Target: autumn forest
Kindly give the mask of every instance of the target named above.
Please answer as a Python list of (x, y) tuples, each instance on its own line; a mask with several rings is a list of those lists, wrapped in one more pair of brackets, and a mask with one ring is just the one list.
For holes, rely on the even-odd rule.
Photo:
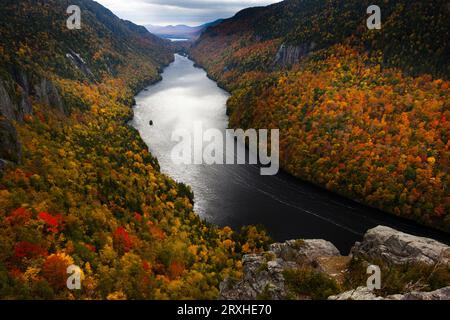
[[(281, 165), (291, 174), (367, 204), (448, 232), (450, 227), (450, 201), (448, 189), (449, 143), (449, 49), (448, 44), (449, 12), (445, 1), (387, 1), (384, 24), (381, 30), (369, 30), (357, 14), (369, 6), (369, 1), (335, 1), (287, 1), (264, 8), (244, 10), (235, 17), (207, 30), (192, 48), (193, 57), (222, 85), (233, 93), (228, 105), (231, 126), (247, 128), (281, 128)], [(262, 28), (270, 24), (273, 28)]]
[[(209, 28), (194, 43), (178, 44), (157, 37), (142, 27), (120, 19), (96, 2), (89, 0), (1, 0), (0, 17), (0, 299), (217, 299), (221, 281), (243, 277), (242, 258), (245, 254), (265, 252), (273, 241), (263, 226), (246, 226), (239, 230), (215, 225), (204, 220), (194, 210), (195, 196), (190, 187), (162, 173), (158, 162), (140, 136), (128, 123), (133, 117), (134, 96), (144, 88), (160, 80), (162, 70), (171, 63), (176, 51), (188, 55), (230, 94), (227, 107), (231, 128), (259, 128), (280, 129), (280, 162), (282, 169), (295, 177), (365, 205), (445, 233), (450, 233), (449, 165), (450, 161), (450, 50), (449, 45), (450, 15), (447, 1), (385, 0), (382, 30), (367, 30), (364, 13), (370, 1), (350, 0), (288, 0), (271, 6), (247, 9)], [(83, 33), (66, 29), (66, 8), (75, 2), (83, 11)], [(66, 290), (67, 268), (72, 265), (81, 267), (83, 285), (81, 290)], [(442, 281), (449, 281), (447, 269)]]

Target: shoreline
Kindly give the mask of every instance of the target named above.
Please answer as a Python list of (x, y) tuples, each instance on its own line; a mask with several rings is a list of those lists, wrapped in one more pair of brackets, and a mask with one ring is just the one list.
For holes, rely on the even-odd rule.
[[(285, 173), (296, 180), (316, 187), (320, 189), (331, 193), (338, 196), (346, 199), (352, 202), (365, 207), (378, 211), (378, 215), (381, 217), (386, 216), (396, 219), (400, 222), (407, 224), (411, 224), (413, 228), (429, 230), (432, 234), (436, 234), (439, 240), (447, 244), (450, 244), (450, 233), (443, 229), (420, 223), (420, 222), (408, 217), (398, 216), (391, 212), (387, 211), (375, 206), (365, 203), (363, 199), (357, 199), (349, 196), (342, 192), (327, 189), (325, 186), (314, 182), (313, 181), (305, 180), (293, 174), (289, 171), (285, 169), (285, 167), (280, 160), (280, 171)], [(194, 62), (194, 67), (204, 70), (206, 73), (208, 78), (215, 82), (219, 88), (226, 91), (230, 96), (231, 99), (232, 93), (223, 85), (221, 85), (220, 80), (212, 77), (208, 72), (206, 68), (202, 65), (190, 54), (188, 54), (188, 58)], [(229, 110), (227, 106), (227, 115), (229, 115)]]
[[(427, 236), (445, 243), (450, 244), (450, 239), (449, 235), (442, 231), (422, 225), (413, 220), (402, 218), (369, 206), (363, 203), (329, 190), (311, 182), (303, 180), (293, 175), (281, 168), (280, 171), (284, 178), (292, 182), (296, 185), (306, 185), (310, 188), (334, 200), (346, 203), (349, 207), (368, 208), (364, 214), (368, 219), (372, 218), (383, 221), (392, 225), (405, 232), (420, 236)], [(145, 143), (138, 129), (134, 128), (130, 123), (134, 118), (134, 103), (133, 108), (133, 117), (128, 124), (134, 130), (136, 130), (139, 135), (140, 140), (142, 140), (148, 150), (150, 150), (150, 146)], [(158, 83), (163, 79), (161, 79), (143, 88), (139, 93)], [(187, 57), (189, 59), (194, 63), (194, 67), (202, 70), (206, 72), (206, 70), (200, 66), (195, 66), (195, 61)], [(169, 173), (165, 173), (169, 178), (174, 179)], [(222, 225), (207, 221), (219, 227)], [(194, 197), (194, 204), (197, 199)], [(209, 77), (210, 80), (217, 82)], [(157, 158), (155, 157), (156, 161), (159, 163)], [(184, 185), (189, 186), (188, 184), (184, 183)], [(281, 240), (277, 238), (276, 241)], [(196, 212), (199, 217), (200, 215)]]

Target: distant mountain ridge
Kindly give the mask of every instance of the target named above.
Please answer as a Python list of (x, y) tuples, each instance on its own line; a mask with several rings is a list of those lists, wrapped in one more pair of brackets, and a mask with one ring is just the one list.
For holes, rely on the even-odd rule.
[(206, 23), (198, 26), (194, 26), (194, 27), (181, 24), (179, 25), (170, 25), (164, 26), (150, 25), (146, 25), (146, 28), (152, 33), (161, 37), (166, 38), (175, 38), (193, 40), (197, 39), (208, 27), (214, 26), (218, 24), (224, 20), (219, 19), (212, 22)]

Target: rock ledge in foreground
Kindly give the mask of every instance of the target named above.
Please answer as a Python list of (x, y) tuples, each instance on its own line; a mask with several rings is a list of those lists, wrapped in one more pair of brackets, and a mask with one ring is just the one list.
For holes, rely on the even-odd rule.
[[(282, 243), (271, 244), (269, 251), (264, 253), (245, 255), (243, 259), (243, 278), (238, 280), (226, 279), (220, 286), (220, 299), (227, 300), (254, 300), (260, 298), (277, 300), (284, 299), (288, 297), (296, 299), (310, 299), (309, 296), (292, 296), (284, 276), (286, 270), (295, 270), (301, 274), (305, 274), (305, 270), (312, 270), (336, 281), (339, 285), (343, 285), (343, 280), (350, 270), (349, 264), (352, 257), (361, 258), (368, 265), (381, 260), (389, 265), (409, 265), (420, 264), (448, 266), (450, 259), (450, 250), (449, 246), (434, 240), (404, 233), (388, 227), (379, 226), (368, 231), (361, 242), (356, 243), (352, 249), (350, 257), (341, 256), (337, 248), (330, 242), (323, 240), (293, 240)], [(431, 292), (412, 292), (384, 297), (380, 297), (374, 292), (365, 287), (358, 288), (329, 297), (330, 300), (450, 300), (450, 286)]]
[(379, 226), (368, 231), (365, 235), (363, 241), (355, 244), (351, 251), (352, 256), (361, 256), (369, 261), (372, 259), (381, 259), (389, 264), (407, 264), (424, 263), (430, 265), (438, 263), (449, 264), (450, 260), (450, 251), (448, 246), (435, 240), (403, 233), (391, 228), (383, 226)]

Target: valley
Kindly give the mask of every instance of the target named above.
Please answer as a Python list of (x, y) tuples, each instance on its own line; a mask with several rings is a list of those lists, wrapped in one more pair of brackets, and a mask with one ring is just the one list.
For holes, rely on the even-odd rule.
[[(448, 249), (450, 226), (449, 168), (450, 90), (449, 10), (447, 1), (383, 1), (381, 29), (367, 29), (366, 12), (370, 0), (286, 0), (272, 5), (243, 9), (230, 19), (220, 19), (195, 30), (179, 25), (152, 35), (147, 28), (120, 17), (94, 0), (2, 0), (0, 11), (0, 300), (212, 300), (222, 297), (233, 299), (346, 299), (356, 292), (360, 297), (396, 299), (448, 299)], [(259, 164), (221, 165), (196, 160), (178, 165), (172, 159), (173, 133), (180, 127), (194, 137), (196, 121), (223, 138), (231, 129), (279, 132), (280, 169), (276, 175), (261, 175), (263, 168)], [(368, 264), (379, 265), (387, 282), (375, 294), (365, 294)], [(82, 21), (74, 28), (67, 28), (68, 6), (79, 6)], [(81, 289), (72, 290), (67, 284), (67, 270), (80, 270)], [(233, 146), (243, 154), (251, 155), (239, 140)]]

